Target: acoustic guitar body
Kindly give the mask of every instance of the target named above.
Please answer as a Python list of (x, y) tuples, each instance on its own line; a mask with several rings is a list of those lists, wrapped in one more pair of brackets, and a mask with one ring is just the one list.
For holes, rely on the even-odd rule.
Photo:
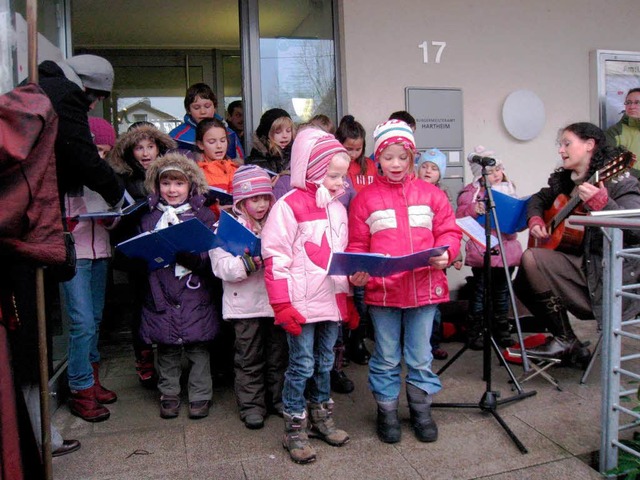
[[(545, 240), (537, 239), (530, 235), (529, 240), (529, 247), (536, 248), (542, 248), (561, 251), (567, 253), (580, 253), (584, 234), (584, 226), (572, 226), (563, 221), (554, 226), (553, 222), (554, 218), (563, 207), (570, 201), (569, 195), (561, 194), (556, 197), (550, 209), (546, 210), (543, 217), (548, 230), (552, 230), (549, 238)], [(574, 215), (586, 215), (586, 212), (580, 206), (571, 213)]]

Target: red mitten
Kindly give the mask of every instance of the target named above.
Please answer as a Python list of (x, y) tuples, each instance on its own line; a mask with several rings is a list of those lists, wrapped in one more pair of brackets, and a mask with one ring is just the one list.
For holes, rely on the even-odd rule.
[(299, 336), (302, 330), (300, 325), (306, 323), (306, 319), (289, 303), (272, 304), (275, 315), (275, 325), (279, 325), (287, 332), (294, 336)]
[(359, 326), (360, 320), (360, 316), (354, 301), (353, 296), (347, 296), (347, 318), (343, 319), (343, 323), (347, 328), (351, 330), (355, 330)]

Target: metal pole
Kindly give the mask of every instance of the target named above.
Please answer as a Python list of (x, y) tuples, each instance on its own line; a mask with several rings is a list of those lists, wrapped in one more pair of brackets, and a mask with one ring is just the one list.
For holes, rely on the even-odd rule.
[(45, 474), (45, 478), (49, 480), (53, 479), (51, 437), (49, 401), (48, 379), (49, 375), (48, 362), (47, 336), (45, 306), (44, 281), (44, 274), (43, 267), (36, 268), (36, 291), (37, 313), (38, 339), (39, 366), (40, 386), (40, 403), (42, 446), (42, 456)]

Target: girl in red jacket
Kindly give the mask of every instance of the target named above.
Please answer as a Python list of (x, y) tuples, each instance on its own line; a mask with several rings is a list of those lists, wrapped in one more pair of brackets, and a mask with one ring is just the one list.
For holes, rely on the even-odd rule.
[(430, 414), (431, 396), (441, 389), (440, 380), (431, 370), (432, 354), (429, 342), (436, 305), (449, 300), (447, 280), (444, 271), (460, 250), (461, 230), (456, 226), (454, 213), (445, 193), (433, 185), (415, 178), (414, 169), (415, 144), (411, 128), (400, 120), (390, 120), (378, 126), (374, 132), (374, 152), (383, 174), (377, 175), (372, 184), (361, 190), (351, 203), (349, 214), (349, 241), (347, 251), (376, 253), (394, 256), (406, 255), (430, 248), (447, 245), (449, 249), (440, 256), (432, 257), (428, 266), (383, 277), (372, 277), (365, 286), (365, 302), (368, 306), (375, 333), (375, 349), (369, 363), (369, 386), (378, 405), (377, 432), (382, 442), (393, 443), (400, 441), (401, 432), (398, 416), (398, 400), (401, 384), (401, 359), (403, 353), (407, 367), (406, 386), (413, 430), (420, 441), (431, 442), (436, 441), (438, 429)]

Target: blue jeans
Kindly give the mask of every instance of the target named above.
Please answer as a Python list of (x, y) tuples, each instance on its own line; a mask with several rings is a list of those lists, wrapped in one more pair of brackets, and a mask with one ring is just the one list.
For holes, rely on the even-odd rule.
[[(401, 385), (401, 358), (403, 353), (407, 369), (406, 382), (430, 394), (437, 393), (441, 388), (441, 383), (436, 374), (431, 371), (432, 357), (430, 340), (434, 315), (437, 308), (434, 304), (420, 307), (406, 309), (386, 307), (370, 306), (369, 311), (373, 322), (375, 334), (375, 348), (369, 363), (369, 387), (377, 401), (388, 402), (396, 400), (399, 396)], [(401, 333), (404, 329), (403, 341), (401, 344)]]
[(68, 367), (68, 378), (70, 390), (83, 390), (91, 387), (94, 383), (92, 363), (101, 361), (98, 349), (99, 330), (105, 301), (105, 294), (109, 259), (103, 259), (93, 260), (89, 259), (78, 259), (77, 264), (77, 274), (69, 281), (61, 284), (64, 296), (65, 305), (70, 319), (69, 334)]
[(302, 324), (302, 333), (298, 336), (287, 335), (289, 350), (289, 364), (286, 371), (283, 392), (283, 398), (284, 412), (290, 415), (301, 415), (306, 409), (306, 403), (304, 394), (307, 381), (311, 379), (308, 390), (310, 403), (317, 403), (327, 402), (330, 398), (330, 372), (334, 362), (334, 355), (333, 348), (337, 339), (339, 327), (338, 322), (326, 321), (314, 323)]

